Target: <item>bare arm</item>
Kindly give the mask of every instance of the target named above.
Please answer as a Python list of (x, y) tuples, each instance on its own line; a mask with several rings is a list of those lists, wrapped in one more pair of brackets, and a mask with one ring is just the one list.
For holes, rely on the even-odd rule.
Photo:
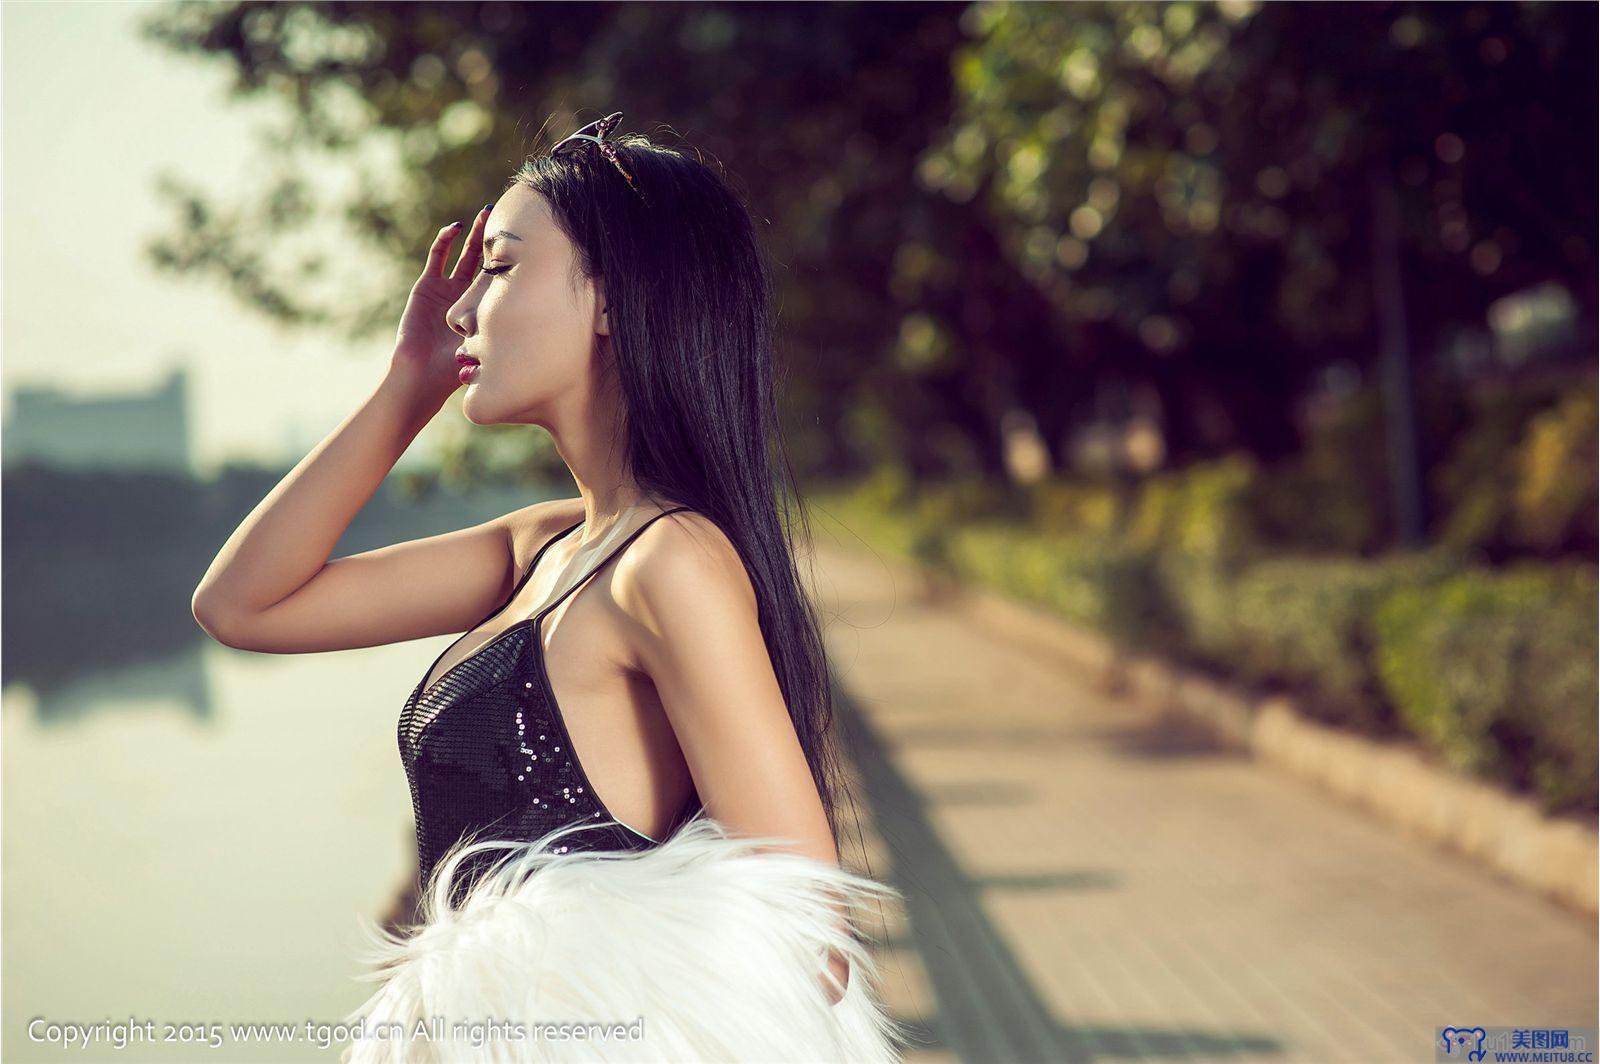
[[(637, 657), (656, 686), (707, 812), (737, 833), (794, 839), (794, 851), (830, 865), (840, 860), (811, 771), (795, 731), (759, 626), (756, 595), (735, 548), (714, 524), (698, 515), (685, 515), (643, 535), (636, 553), (624, 558), (617, 575), (618, 601), (632, 618)], [(827, 962), (839, 988), (847, 984), (850, 969), (845, 957), (831, 954)], [(820, 980), (831, 1002), (838, 1003), (840, 992), (824, 978)]]
[(413, 288), (387, 374), (369, 396), (261, 501), (226, 541), (193, 594), (192, 610), (198, 623), (216, 640), (238, 648), (281, 653), (311, 652), (370, 646), (463, 630), (496, 606), (509, 589), (515, 567), (511, 516), (447, 534), (417, 540), (330, 561), (328, 557), (353, 518), (368, 501), (410, 443), (457, 387), (452, 354), (458, 339), (444, 315), (468, 287), (478, 266), (485, 212), (479, 213), (453, 274), (444, 276), (444, 260), (458, 231), (447, 227), (435, 238), (421, 278)]
[(349, 418), (293, 469), (249, 514), (222, 547), (193, 596), (192, 609), (199, 624), (217, 641), (242, 649), (279, 653), (303, 653), (371, 646), (464, 630), (494, 607), (509, 590), (515, 563), (509, 516), (468, 528), (329, 560), (334, 545), (427, 418), (402, 396), (380, 385)]

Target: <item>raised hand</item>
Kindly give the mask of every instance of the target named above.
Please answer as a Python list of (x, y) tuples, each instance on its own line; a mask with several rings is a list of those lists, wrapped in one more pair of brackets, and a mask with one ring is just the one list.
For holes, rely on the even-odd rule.
[(412, 288), (397, 331), (395, 347), (391, 357), (390, 375), (427, 396), (446, 397), (459, 386), (454, 353), (463, 338), (448, 325), (445, 315), (470, 286), (481, 265), (483, 234), (493, 204), (480, 209), (467, 233), (467, 238), (453, 269), (446, 272), (448, 253), (462, 229), (460, 222), (440, 229), (431, 246), (421, 275)]

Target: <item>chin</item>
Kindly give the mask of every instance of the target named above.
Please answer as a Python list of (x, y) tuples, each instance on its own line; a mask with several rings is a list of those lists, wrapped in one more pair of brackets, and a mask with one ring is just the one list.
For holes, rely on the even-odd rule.
[(489, 415), (482, 402), (475, 394), (469, 392), (463, 399), (462, 410), (463, 414), (468, 421), (478, 426), (486, 426), (498, 423), (497, 419)]

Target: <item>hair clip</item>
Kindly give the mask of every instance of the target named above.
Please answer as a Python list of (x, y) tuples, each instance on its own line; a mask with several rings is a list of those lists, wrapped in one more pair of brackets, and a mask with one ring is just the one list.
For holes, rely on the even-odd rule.
[(583, 127), (578, 131), (568, 136), (551, 148), (549, 154), (553, 156), (564, 147), (574, 142), (578, 142), (573, 146), (581, 146), (581, 142), (586, 141), (594, 143), (602, 154), (624, 177), (632, 188), (642, 196), (632, 176), (621, 162), (615, 144), (604, 139), (615, 127), (622, 116), (619, 110)]

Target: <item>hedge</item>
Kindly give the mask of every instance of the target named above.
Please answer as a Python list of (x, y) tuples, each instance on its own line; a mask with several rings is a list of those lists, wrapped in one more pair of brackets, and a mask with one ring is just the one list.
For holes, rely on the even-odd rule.
[(971, 482), (917, 489), (889, 470), (851, 488), (817, 491), (810, 496), (872, 546), (1034, 603), (1127, 645), (1213, 665), (1247, 682), (1286, 686), (1319, 718), (1370, 734), (1408, 734), (1453, 767), (1532, 793), (1549, 812), (1596, 809), (1596, 569), (1592, 563), (1526, 562), (1502, 570), (1490, 569), (1447, 547), (1371, 557), (1285, 553), (1266, 546), (1254, 527), (1251, 508), (1260, 497), (1259, 471), (1248, 458), (1232, 458), (1135, 484), (1047, 482), (1024, 490)]

